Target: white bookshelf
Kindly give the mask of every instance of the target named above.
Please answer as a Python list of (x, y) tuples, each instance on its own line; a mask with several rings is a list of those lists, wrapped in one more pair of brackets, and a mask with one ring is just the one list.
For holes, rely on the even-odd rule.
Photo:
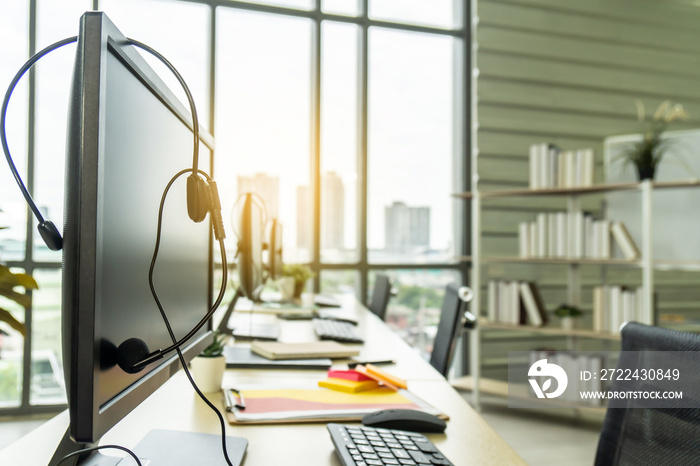
[[(578, 306), (581, 302), (581, 266), (637, 268), (641, 271), (642, 293), (642, 304), (639, 319), (642, 323), (653, 325), (656, 319), (653, 307), (654, 283), (654, 270), (700, 270), (700, 261), (684, 260), (667, 261), (653, 260), (652, 241), (652, 193), (657, 190), (700, 188), (700, 180), (693, 179), (688, 181), (654, 182), (650, 180), (634, 183), (605, 184), (585, 187), (540, 189), (519, 189), (496, 191), (479, 191), (456, 193), (452, 196), (472, 203), (472, 255), (467, 257), (471, 262), (471, 286), (474, 292), (472, 308), (481, 313), (482, 288), (481, 271), (483, 264), (504, 264), (559, 265), (566, 268), (567, 284), (567, 302)], [(612, 259), (525, 258), (511, 257), (482, 256), (481, 239), (481, 222), (482, 202), (487, 202), (491, 199), (505, 198), (554, 196), (566, 199), (567, 212), (573, 214), (581, 213), (580, 197), (617, 191), (626, 191), (637, 193), (641, 199), (639, 217), (641, 221), (642, 237), (639, 247), (640, 258), (636, 260)], [(573, 341), (580, 338), (597, 339), (603, 341), (620, 341), (619, 333), (598, 332), (591, 329), (580, 329), (566, 330), (554, 326), (556, 322), (544, 327), (536, 327), (492, 322), (481, 318), (477, 327), (470, 335), (470, 366), (473, 404), (478, 407), (480, 402), (481, 346), (481, 332), (493, 330), (531, 333), (534, 337), (540, 335), (561, 336)]]

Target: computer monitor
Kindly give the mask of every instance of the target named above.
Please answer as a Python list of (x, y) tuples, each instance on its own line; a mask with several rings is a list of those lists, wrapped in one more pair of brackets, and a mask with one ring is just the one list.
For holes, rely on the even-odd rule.
[(263, 277), (263, 261), (262, 257), (263, 243), (263, 209), (252, 193), (245, 193), (239, 213), (236, 230), (239, 234), (238, 243), (238, 269), (240, 281), (240, 291), (242, 295), (253, 301), (259, 301), (261, 292), (264, 284)]
[(269, 278), (274, 280), (282, 277), (283, 269), (283, 225), (276, 219), (272, 219), (269, 223), (267, 234), (267, 267), (269, 275)]
[[(106, 16), (99, 12), (86, 12), (81, 19), (70, 104), (66, 162), (66, 210), (64, 224), (63, 275), (63, 348), (70, 420), (69, 434), (75, 444), (94, 443), (171, 377), (181, 367), (175, 352), (135, 374), (127, 373), (116, 364), (116, 346), (130, 338), (141, 338), (152, 348), (165, 348), (172, 343), (149, 288), (148, 274), (155, 243), (160, 200), (167, 182), (179, 171), (192, 166), (193, 133), (190, 113), (182, 104)], [(164, 208), (160, 251), (153, 280), (176, 336), (181, 337), (191, 330), (208, 311), (212, 300), (212, 262), (210, 222), (192, 223), (187, 214), (186, 181), (184, 176), (173, 185)], [(202, 329), (182, 349), (187, 361), (199, 353), (211, 341), (209, 330)], [(200, 128), (200, 167), (212, 166), (213, 138)], [(63, 451), (76, 448), (66, 436), (53, 460)]]

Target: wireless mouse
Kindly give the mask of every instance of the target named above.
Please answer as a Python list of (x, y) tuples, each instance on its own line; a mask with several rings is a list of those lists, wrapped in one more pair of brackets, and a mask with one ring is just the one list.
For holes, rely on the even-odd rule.
[(446, 422), (436, 416), (421, 411), (406, 409), (390, 409), (373, 412), (364, 416), (362, 420), (363, 425), (377, 428), (396, 429), (414, 432), (431, 433), (442, 433), (446, 428)]

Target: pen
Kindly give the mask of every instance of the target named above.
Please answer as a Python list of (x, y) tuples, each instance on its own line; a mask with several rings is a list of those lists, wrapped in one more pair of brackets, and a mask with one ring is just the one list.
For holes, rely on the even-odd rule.
[[(234, 388), (224, 389), (224, 397), (227, 411), (233, 411), (234, 407), (240, 410), (245, 410), (245, 402), (241, 392)], [(232, 392), (238, 397), (238, 403), (233, 397)]]
[(379, 360), (375, 361), (359, 361), (348, 363), (348, 368), (353, 369), (358, 365), (365, 365), (369, 364), (376, 365), (380, 365), (395, 364), (395, 360)]

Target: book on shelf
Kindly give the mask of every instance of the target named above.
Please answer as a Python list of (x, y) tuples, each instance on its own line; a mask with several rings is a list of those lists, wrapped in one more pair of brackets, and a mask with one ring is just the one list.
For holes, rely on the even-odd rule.
[(618, 285), (604, 285), (593, 288), (593, 330), (600, 332), (618, 333), (621, 325), (625, 322), (642, 320), (643, 300), (643, 287), (629, 288)]
[(487, 314), (489, 321), (496, 323), (504, 323), (512, 325), (528, 325), (540, 327), (547, 323), (546, 309), (536, 284), (532, 282), (520, 281), (490, 280), (487, 286), (488, 293)]
[(534, 326), (539, 327), (543, 326), (547, 321), (546, 313), (542, 299), (537, 286), (532, 282), (520, 282), (520, 293), (529, 323)]
[(634, 260), (639, 258), (639, 251), (623, 222), (612, 222), (608, 220), (598, 220), (589, 215), (582, 212), (557, 212), (555, 213), (538, 213), (534, 222), (519, 222), (518, 227), (518, 256), (523, 259), (534, 258), (591, 259), (612, 259), (612, 237), (626, 260)]
[(576, 150), (561, 150), (556, 145), (546, 142), (531, 145), (529, 149), (529, 185), (531, 189), (542, 189), (563, 188), (592, 186), (594, 177), (594, 150), (589, 148)]
[(628, 260), (637, 260), (640, 256), (639, 251), (634, 241), (628, 231), (623, 222), (612, 222), (610, 228), (614, 239), (623, 256)]

